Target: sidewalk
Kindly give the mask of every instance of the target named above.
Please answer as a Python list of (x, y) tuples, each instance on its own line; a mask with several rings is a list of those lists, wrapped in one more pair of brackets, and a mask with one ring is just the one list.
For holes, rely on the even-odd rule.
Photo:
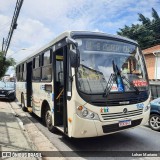
[[(20, 125), (22, 122), (15, 116), (13, 111), (10, 106), (10, 104), (4, 101), (0, 101), (0, 151), (4, 152), (7, 151), (34, 151), (38, 150), (36, 148), (29, 138), (28, 133), (25, 131), (24, 130), (23, 125)], [(2, 157), (5, 159), (29, 159), (27, 158), (16, 158), (10, 157), (12, 158), (6, 157), (7, 158)], [(42, 159), (40, 158), (31, 158), (34, 159)]]
[[(37, 151), (54, 151), (59, 152), (47, 138), (41, 132), (30, 119), (26, 116), (25, 112), (23, 112), (20, 106), (15, 102), (7, 103), (9, 102), (0, 101), (0, 151), (24, 151), (22, 152), (28, 151), (32, 152)], [(47, 160), (63, 160), (67, 159), (61, 156), (59, 157), (53, 157), (33, 158), (17, 158), (16, 159), (16, 160), (27, 159), (25, 160), (31, 159), (35, 159), (42, 160), (40, 159)], [(5, 159), (10, 160), (15, 159), (15, 158), (4, 158)]]

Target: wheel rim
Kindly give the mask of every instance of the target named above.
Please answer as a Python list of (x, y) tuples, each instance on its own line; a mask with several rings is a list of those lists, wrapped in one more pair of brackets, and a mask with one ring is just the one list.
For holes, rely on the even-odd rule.
[(156, 129), (160, 129), (160, 117), (156, 116), (152, 116), (150, 120), (150, 124), (152, 128)]
[(52, 127), (52, 116), (50, 112), (48, 110), (45, 117), (46, 121), (46, 125), (50, 127), (51, 125)]

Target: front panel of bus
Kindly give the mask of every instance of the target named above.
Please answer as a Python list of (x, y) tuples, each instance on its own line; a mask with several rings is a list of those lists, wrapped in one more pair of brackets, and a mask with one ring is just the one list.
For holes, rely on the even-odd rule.
[[(112, 133), (133, 127), (146, 123), (148, 121), (149, 115), (150, 110), (148, 105), (149, 101), (150, 93), (148, 83), (148, 78), (147, 74), (144, 60), (140, 49), (137, 44), (117, 39), (113, 39), (98, 37), (76, 37), (75, 39), (78, 43), (78, 48), (80, 52), (80, 67), (74, 70), (72, 69), (73, 74), (75, 74), (72, 85), (72, 101), (67, 105), (75, 105), (74, 116), (70, 118), (73, 119), (72, 124), (69, 124), (72, 128), (69, 136), (76, 137), (90, 137), (99, 136)], [(68, 113), (72, 111), (68, 108)]]

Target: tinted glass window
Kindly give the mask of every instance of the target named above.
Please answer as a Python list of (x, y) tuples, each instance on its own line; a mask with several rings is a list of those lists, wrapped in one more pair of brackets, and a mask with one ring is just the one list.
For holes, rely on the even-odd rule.
[[(80, 55), (80, 66), (78, 69), (78, 79), (79, 89), (84, 92), (91, 94), (92, 93), (104, 93), (108, 84), (113, 83), (112, 87), (109, 92), (121, 92), (123, 91), (128, 92), (135, 91), (134, 87), (132, 87), (132, 83), (137, 87), (139, 91), (143, 91), (148, 90), (148, 86), (146, 74), (146, 71), (144, 67), (143, 57), (142, 56), (140, 50), (136, 45), (128, 43), (118, 41), (101, 39), (93, 39), (86, 38), (82, 39), (78, 39), (77, 41), (79, 45)], [(119, 85), (120, 83), (117, 75), (120, 75), (121, 80), (121, 86)]]
[(43, 66), (50, 64), (51, 60), (50, 55), (50, 50), (46, 52), (43, 54)]
[(35, 58), (35, 68), (38, 68), (40, 65), (39, 61), (40, 63), (39, 58), (39, 56)]
[(38, 69), (34, 69), (33, 72), (33, 80), (38, 81), (36, 80), (40, 80), (41, 70), (41, 68), (36, 68)]
[(50, 64), (49, 66), (46, 66), (42, 68), (42, 80), (45, 81), (51, 81), (52, 75), (51, 77), (52, 73), (52, 69)]

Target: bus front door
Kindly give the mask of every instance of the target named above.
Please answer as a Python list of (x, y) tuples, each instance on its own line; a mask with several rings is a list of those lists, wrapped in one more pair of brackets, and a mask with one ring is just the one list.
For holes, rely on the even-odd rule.
[(30, 63), (27, 63), (27, 82), (26, 86), (27, 92), (27, 105), (28, 109), (30, 109), (32, 105), (31, 103), (32, 99), (32, 62), (28, 62)]
[(66, 84), (65, 86), (66, 80), (66, 66), (66, 62), (64, 57), (65, 53), (64, 54), (65, 49), (63, 48), (62, 48), (58, 50), (52, 55), (54, 55), (53, 62), (54, 67), (53, 71), (54, 77), (54, 124), (57, 128), (61, 129), (64, 133), (67, 133), (67, 109), (66, 94)]

